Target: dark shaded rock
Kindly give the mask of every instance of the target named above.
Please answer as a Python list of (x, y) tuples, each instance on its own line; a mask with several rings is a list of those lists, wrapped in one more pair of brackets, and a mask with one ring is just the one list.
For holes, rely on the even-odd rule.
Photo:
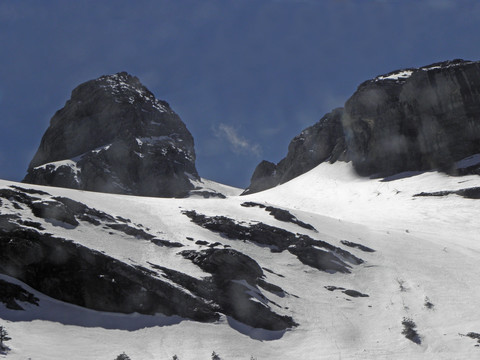
[(480, 187), (474, 187), (470, 188), (466, 188), (457, 190), (450, 190), (434, 192), (423, 192), (416, 194), (412, 196), (419, 197), (428, 197), (426, 196), (440, 197), (454, 194), (457, 195), (461, 196), (465, 198), (474, 199), (480, 199)]
[(238, 224), (233, 220), (224, 216), (219, 216), (209, 217), (202, 214), (199, 214), (194, 211), (184, 211), (183, 213), (191, 219), (195, 223), (205, 228), (222, 234), (231, 239), (248, 240), (263, 245), (270, 246), (272, 250), (278, 250), (283, 251), (291, 244), (291, 240), (295, 238), (295, 234), (289, 232), (283, 229), (273, 227), (262, 223), (254, 224), (250, 226), (245, 226)]
[(404, 318), (402, 322), (404, 329), (403, 328), (402, 333), (406, 338), (419, 345), (421, 344), (421, 340), (419, 335), (416, 330), (416, 325), (413, 321), (412, 319)]
[(185, 246), (184, 245), (178, 242), (174, 242), (162, 239), (153, 239), (150, 241), (157, 245), (162, 246), (173, 248), (177, 248)]
[(323, 271), (330, 272), (334, 272), (349, 273), (352, 271), (349, 270), (350, 266), (341, 260), (335, 255), (331, 252), (319, 249), (309, 244), (297, 244), (288, 248), (289, 252), (297, 256), (300, 261), (305, 264)]
[(326, 115), (317, 123), (293, 139), (289, 146), (287, 157), (277, 164), (265, 161), (258, 165), (244, 194), (248, 194), (274, 187), (308, 171), (322, 162), (341, 160), (352, 161), (355, 170), (362, 176), (386, 177), (403, 172), (436, 169), (455, 175), (480, 174), (480, 168), (478, 164), (459, 169), (455, 168), (455, 162), (480, 152), (480, 62), (465, 61), (457, 59), (433, 64), (416, 69), (397, 70), (364, 82), (347, 101), (343, 109), (337, 109)]
[(35, 229), (18, 228), (7, 231), (0, 229), (0, 272), (16, 278), (43, 293), (56, 299), (99, 311), (151, 314), (162, 313), (166, 315), (177, 315), (200, 321), (214, 321), (219, 318), (214, 309), (202, 299), (195, 298), (173, 286), (154, 277), (150, 273), (139, 268), (133, 267), (101, 253), (64, 239), (47, 234), (40, 234)]
[(17, 222), (22, 220), (21, 219), (19, 215), (9, 214), (0, 214), (0, 231), (10, 231), (18, 227), (18, 226)]
[(425, 299), (424, 306), (428, 309), (432, 310), (435, 306), (430, 300), (427, 296)]
[(23, 307), (18, 304), (18, 302), (29, 303), (38, 306), (39, 299), (29, 292), (24, 289), (20, 286), (0, 279), (0, 302), (4, 303), (7, 308), (14, 310), (24, 310)]
[(18, 224), (23, 225), (28, 227), (32, 227), (38, 230), (45, 230), (45, 229), (40, 223), (27, 220), (18, 219), (17, 222)]
[(65, 205), (69, 210), (69, 211), (73, 212), (78, 219), (92, 224), (97, 226), (101, 224), (101, 222), (115, 223), (119, 221), (127, 223), (131, 221), (127, 220), (123, 221), (124, 220), (117, 219), (110, 215), (96, 209), (88, 207), (87, 205), (71, 199), (63, 197), (53, 197), (52, 199)]
[(480, 175), (480, 164), (476, 164), (478, 165), (474, 165), (462, 168), (456, 168), (452, 170), (454, 171), (449, 171), (449, 174), (452, 175), (460, 176), (473, 175)]
[(480, 122), (478, 121), (480, 112), (480, 63), (460, 60), (454, 60), (435, 64), (416, 69), (401, 70), (364, 82), (346, 103), (342, 122), (347, 142), (348, 153), (357, 172), (362, 175), (371, 175), (386, 176), (406, 171), (432, 169), (438, 168), (445, 171), (452, 169), (454, 162), (476, 153), (480, 152)]
[[(263, 270), (252, 258), (232, 249), (215, 248), (221, 243), (204, 242), (210, 247), (200, 251), (185, 251), (180, 253), (211, 275), (200, 279), (150, 263), (151, 269), (137, 264), (130, 265), (69, 240), (39, 232), (32, 225), (41, 228), (41, 224), (24, 220), (17, 214), (0, 214), (0, 272), (16, 278), (52, 298), (100, 311), (131, 313), (176, 315), (203, 322), (217, 321), (222, 313), (252, 327), (283, 331), (297, 325), (291, 317), (278, 314), (270, 308), (269, 304), (277, 305), (262, 294), (260, 287), (278, 296), (286, 296), (281, 288), (264, 280)], [(68, 198), (45, 196), (36, 198), (19, 190), (9, 190), (5, 195), (8, 201), (18, 200), (47, 219), (64, 219), (51, 209), (62, 209), (61, 215), (67, 213), (79, 224), (84, 221), (107, 230), (114, 229), (132, 237), (148, 240), (160, 246), (181, 247), (182, 244), (155, 238), (143, 230), (143, 226), (133, 223), (128, 219), (110, 215)], [(0, 282), (0, 296), (10, 307), (20, 308), (10, 295), (10, 288), (5, 292)], [(23, 300), (22, 294), (16, 291), (14, 295)], [(161, 276), (169, 280), (162, 280)]]
[(351, 297), (369, 297), (369, 295), (361, 293), (361, 292), (354, 290), (353, 290), (347, 289), (349, 290), (341, 291), (345, 294)]
[(289, 211), (271, 206), (265, 206), (265, 205), (253, 202), (246, 202), (241, 204), (241, 206), (246, 207), (256, 207), (263, 208), (271, 214), (275, 219), (280, 221), (293, 223), (308, 230), (312, 230), (316, 231), (312, 225), (305, 223), (299, 220), (293, 215)]
[(253, 202), (249, 201), (251, 202), (244, 202), (240, 205), (243, 207), (251, 208), (252, 207), (257, 207), (265, 209), (266, 207), (267, 206), (259, 203)]
[(216, 192), (204, 190), (193, 190), (189, 192), (190, 197), (191, 196), (195, 195), (200, 196), (206, 199), (211, 198), (215, 198), (226, 199), (226, 197), (224, 194)]
[(260, 266), (250, 257), (232, 249), (206, 249), (201, 251), (186, 250), (180, 253), (184, 257), (190, 260), (197, 265), (203, 270), (209, 273), (214, 274), (219, 282), (222, 282), (226, 280), (246, 280), (249, 284), (256, 285), (257, 279), (263, 277), (263, 272)]
[(465, 336), (470, 337), (472, 339), (477, 340), (477, 341), (480, 345), (480, 333), (472, 332), (470, 332), (465, 335)]
[[(102, 225), (107, 229), (115, 230), (138, 239), (149, 240), (153, 242), (157, 245), (171, 247), (183, 247), (181, 243), (158, 239), (153, 235), (143, 230), (141, 225), (131, 226), (131, 220), (117, 216), (115, 217), (106, 213), (90, 207), (77, 201), (63, 197), (51, 197), (42, 199), (35, 197), (23, 192), (22, 187), (15, 191), (8, 189), (0, 189), (0, 196), (12, 202), (18, 201), (28, 206), (34, 215), (49, 221), (55, 220), (75, 227), (79, 225), (79, 221), (84, 221), (96, 226)], [(35, 228), (42, 231), (44, 228), (40, 223), (24, 220), (17, 216), (8, 215), (7, 217), (0, 216), (0, 225), (10, 228), (18, 225), (22, 225)]]
[(346, 295), (352, 297), (356, 298), (359, 297), (369, 297), (369, 295), (361, 293), (361, 292), (354, 290), (348, 289), (342, 288), (344, 287), (339, 287), (331, 285), (329, 286), (324, 286), (324, 288), (328, 290), (333, 292), (334, 291), (339, 290)]
[[(180, 272), (150, 263), (152, 268), (162, 271), (163, 276), (187, 289), (192, 293), (198, 296), (209, 300), (211, 305), (224, 314), (231, 316), (237, 320), (253, 327), (271, 330), (284, 330), (297, 325), (291, 317), (278, 315), (268, 307), (268, 300), (261, 293), (255, 285), (257, 283), (274, 290), (282, 291), (279, 287), (268, 283), (260, 278), (261, 274), (258, 270), (258, 264), (252, 259), (246, 260), (242, 254), (232, 250), (226, 252), (219, 250), (208, 250), (200, 252), (190, 251), (185, 251), (180, 254), (191, 260), (205, 271), (210, 272), (212, 276), (200, 280)], [(241, 270), (252, 283), (247, 286), (242, 283), (242, 274), (236, 274), (231, 271), (224, 272), (226, 266), (230, 263)], [(266, 304), (260, 304), (252, 300), (252, 291)], [(221, 255), (212, 257), (213, 253), (221, 251)], [(248, 271), (249, 265), (254, 267)], [(284, 296), (283, 292), (278, 296)], [(218, 261), (219, 257), (223, 260)]]
[(262, 267), (263, 270), (270, 273), (283, 278), (286, 276), (276, 273), (270, 269), (265, 267)]
[(21, 187), (13, 185), (11, 185), (10, 188), (23, 192), (28, 194), (45, 195), (50, 195), (50, 194), (44, 191), (33, 189), (28, 189)]
[(69, 224), (75, 227), (79, 225), (79, 223), (76, 219), (74, 213), (66, 206), (62, 203), (57, 201), (37, 201), (32, 203), (30, 207), (34, 215), (40, 218), (51, 220), (57, 220), (57, 221)]
[[(276, 285), (270, 284), (263, 280), (263, 272), (260, 266), (252, 258), (232, 249), (208, 249), (200, 251), (186, 250), (179, 254), (190, 260), (204, 270), (212, 275), (211, 279), (204, 280), (207, 284), (201, 285), (198, 281), (190, 281), (190, 290), (207, 297), (216, 302), (224, 313), (252, 327), (270, 330), (285, 330), (297, 325), (291, 317), (278, 315), (270, 309), (268, 305), (269, 301), (260, 291), (256, 285), (267, 288), (272, 292), (277, 291), (284, 297), (283, 290)], [(254, 296), (256, 301), (251, 301)], [(257, 302), (260, 298), (261, 303)]]
[(242, 195), (258, 192), (286, 182), (312, 169), (321, 163), (326, 161), (333, 162), (346, 158), (345, 152), (346, 148), (344, 135), (341, 120), (343, 112), (343, 108), (338, 108), (327, 114), (320, 119), (318, 123), (304, 130), (289, 143), (287, 156), (277, 164), (266, 161), (262, 161), (255, 170), (252, 176), (250, 184)]
[(209, 242), (204, 240), (198, 240), (194, 243), (197, 245), (202, 245), (204, 246), (209, 245)]
[(285, 296), (285, 291), (279, 286), (269, 283), (262, 279), (257, 280), (258, 286), (259, 286), (265, 290), (278, 296), (283, 297)]
[(375, 250), (361, 244), (360, 244), (345, 240), (341, 240), (340, 242), (344, 245), (354, 248), (357, 248), (362, 251), (367, 252), (375, 252)]
[(250, 184), (247, 188), (241, 195), (251, 194), (265, 190), (274, 187), (280, 183), (277, 175), (277, 164), (264, 160), (259, 163), (255, 169), (250, 181)]
[(132, 236), (139, 239), (150, 240), (154, 239), (156, 237), (155, 236), (148, 233), (141, 229), (136, 228), (131, 226), (127, 224), (119, 223), (114, 223), (112, 224), (106, 224), (109, 228), (122, 232), (127, 235)]
[(12, 203), (12, 205), (13, 205), (15, 209), (19, 210), (23, 210), (23, 207), (21, 206), (17, 203)]
[(221, 246), (223, 245), (219, 242), (215, 242), (208, 245), (210, 248), (218, 247), (216, 246)]
[(193, 187), (189, 178), (199, 179), (195, 166), (195, 155), (193, 138), (182, 121), (166, 102), (159, 100), (135, 77), (123, 72), (92, 80), (82, 84), (73, 90), (70, 100), (52, 118), (49, 126), (42, 139), (38, 150), (30, 164), (24, 182), (95, 191), (149, 196), (172, 197), (185, 196)]
[(252, 301), (253, 296), (248, 293), (253, 290), (241, 283), (230, 281), (227, 285), (219, 301), (226, 312), (236, 319), (246, 324), (255, 328), (261, 328), (276, 331), (285, 330), (294, 327), (298, 325), (291, 317), (277, 314), (270, 309), (266, 304), (269, 300), (261, 296), (261, 292), (256, 294), (263, 302)]
[(345, 288), (341, 287), (334, 286), (332, 285), (328, 285), (330, 286), (325, 286), (323, 287), (329, 291), (341, 290), (345, 290)]
[(13, 203), (20, 203), (26, 205), (30, 207), (33, 201), (41, 200), (39, 199), (41, 198), (31, 196), (21, 191), (8, 189), (0, 189), (0, 197)]
[[(272, 252), (281, 252), (287, 250), (296, 256), (305, 264), (323, 271), (350, 273), (350, 267), (347, 263), (358, 265), (364, 261), (345, 250), (320, 240), (315, 240), (306, 235), (295, 234), (285, 230), (261, 223), (257, 223), (247, 226), (236, 223), (235, 221), (224, 216), (218, 216), (210, 217), (191, 211), (185, 211), (182, 213), (190, 218), (193, 222), (202, 227), (221, 234), (231, 239), (235, 239), (249, 241), (261, 246), (269, 246)], [(319, 249), (323, 247), (326, 251)]]

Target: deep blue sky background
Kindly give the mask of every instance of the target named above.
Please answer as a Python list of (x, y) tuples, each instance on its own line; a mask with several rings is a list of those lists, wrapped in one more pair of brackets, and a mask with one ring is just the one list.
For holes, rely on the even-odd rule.
[(198, 171), (202, 177), (245, 188), (256, 165), (263, 159), (277, 162), (286, 155), (288, 142), (304, 128), (313, 124), (333, 108), (341, 106), (362, 81), (399, 68), (420, 66), (443, 60), (458, 58), (480, 60), (480, 1), (468, 0), (382, 0), (246, 0), (68, 1), (0, 0), (0, 179), (21, 180), (55, 111), (62, 107), (76, 86), (90, 79), (124, 70), (138, 77), (158, 98), (168, 101), (195, 137)]

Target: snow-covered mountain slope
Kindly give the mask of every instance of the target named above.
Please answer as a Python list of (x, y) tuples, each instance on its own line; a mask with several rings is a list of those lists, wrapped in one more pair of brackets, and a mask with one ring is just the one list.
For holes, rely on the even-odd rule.
[(190, 179), (190, 181), (195, 188), (189, 192), (189, 197), (196, 197), (209, 198), (211, 197), (224, 198), (228, 196), (235, 196), (239, 195), (244, 191), (241, 189), (227, 185), (221, 184), (217, 182), (203, 178), (200, 178), (200, 180)]
[[(356, 176), (350, 163), (338, 163), (323, 164), (283, 185), (253, 195), (204, 198), (199, 196), (182, 199), (151, 198), (99, 193), (0, 181), (2, 229), (11, 239), (2, 238), (2, 252), (6, 249), (23, 261), (22, 266), (0, 257), (2, 266), (0, 286), (14, 294), (13, 303), (4, 294), (0, 309), (0, 324), (7, 329), (12, 340), (6, 343), (11, 349), (0, 357), (8, 359), (113, 359), (123, 351), (133, 359), (171, 359), (175, 353), (181, 359), (209, 359), (214, 350), (223, 359), (470, 359), (480, 356), (475, 337), (480, 331), (478, 264), (480, 260), (480, 207), (479, 198), (480, 176), (455, 177), (433, 172), (403, 174), (392, 179), (367, 179)], [(44, 284), (55, 276), (45, 271), (43, 279), (33, 279), (17, 269), (28, 269), (40, 256), (59, 268), (66, 257), (73, 269), (80, 260), (89, 260), (90, 268), (79, 266), (79, 274), (100, 269), (95, 278), (83, 277), (84, 285), (99, 297), (88, 301), (60, 281)], [(163, 314), (150, 315), (148, 309), (158, 309), (150, 303), (118, 303), (113, 299), (103, 299), (102, 286), (111, 286), (115, 292), (120, 281), (133, 291), (145, 292), (144, 300), (155, 299), (166, 302)], [(20, 256), (23, 250), (12, 246), (19, 226), (38, 246), (36, 255), (28, 259)], [(116, 307), (134, 307), (134, 314), (104, 311)], [(82, 284), (73, 272), (68, 275), (71, 284)], [(21, 297), (15, 285), (21, 286), (30, 296)], [(219, 186), (204, 182), (205, 186), (219, 192)], [(50, 249), (55, 256), (45, 252), (50, 243), (59, 245)], [(73, 305), (81, 299), (89, 307)], [(143, 283), (144, 289), (137, 290), (135, 281)], [(24, 310), (12, 310), (13, 304), (21, 306)], [(185, 300), (187, 307), (172, 300)], [(37, 286), (27, 286), (20, 278)], [(62, 296), (73, 301), (58, 301)]]

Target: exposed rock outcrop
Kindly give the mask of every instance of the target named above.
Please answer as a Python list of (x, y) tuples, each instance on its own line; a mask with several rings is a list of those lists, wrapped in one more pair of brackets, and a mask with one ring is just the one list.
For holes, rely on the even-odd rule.
[(39, 299), (29, 292), (24, 289), (20, 286), (4, 280), (0, 279), (0, 303), (5, 304), (6, 308), (14, 310), (25, 310), (19, 303), (27, 303), (32, 304), (38, 306)]
[(303, 222), (299, 220), (292, 214), (287, 210), (278, 208), (271, 206), (267, 206), (259, 203), (251, 202), (245, 202), (240, 205), (246, 207), (257, 207), (265, 209), (271, 215), (277, 220), (285, 222), (289, 222), (297, 225), (306, 229), (316, 231), (316, 229), (311, 225)]
[(363, 83), (346, 103), (342, 122), (347, 141), (348, 152), (358, 173), (367, 176), (371, 175), (386, 176), (405, 171), (433, 169), (437, 168), (446, 171), (453, 171), (454, 162), (476, 153), (480, 152), (480, 63), (460, 60), (455, 60), (430, 65), (417, 69), (406, 69), (381, 76)]
[(196, 212), (196, 210), (182, 212), (187, 216), (196, 224), (214, 232), (220, 233), (227, 238), (252, 242), (261, 246), (268, 246), (272, 252), (282, 252), (286, 250), (297, 257), (302, 263), (325, 272), (333, 273), (337, 272), (346, 273), (351, 273), (351, 265), (359, 265), (364, 261), (344, 249), (332, 245), (322, 240), (316, 240), (306, 235), (300, 234), (295, 234), (284, 229), (271, 226), (260, 222), (248, 225), (235, 222), (233, 219), (223, 216), (218, 216), (210, 217)]
[(70, 100), (54, 115), (37, 151), (29, 166), (24, 182), (95, 191), (149, 196), (172, 197), (185, 196), (193, 187), (189, 179), (199, 179), (195, 164), (195, 155), (193, 138), (183, 122), (165, 101), (158, 100), (137, 78), (123, 72), (92, 80), (82, 84), (73, 90)]
[(7, 230), (2, 228), (0, 232), (0, 272), (19, 279), (33, 288), (53, 298), (95, 310), (111, 312), (153, 314), (178, 315), (200, 321), (214, 321), (218, 319), (215, 308), (201, 299), (193, 297), (175, 287), (157, 278), (144, 269), (126, 264), (102, 253), (85, 247), (63, 238), (55, 237), (47, 233), (41, 233), (34, 229), (19, 226), (15, 219), (10, 219), (11, 228)]
[[(132, 261), (110, 256), (101, 251), (89, 248), (73, 240), (53, 235), (44, 230), (48, 223), (69, 229), (86, 227), (100, 236), (128, 239), (140, 243), (150, 241), (159, 246), (171, 248), (182, 247), (182, 244), (154, 237), (142, 224), (134, 224), (131, 220), (109, 214), (68, 198), (54, 196), (42, 191), (13, 186), (0, 189), (0, 202), (2, 209), (0, 216), (0, 273), (18, 279), (36, 290), (56, 299), (99, 311), (130, 313), (176, 315), (198, 321), (207, 322), (217, 321), (222, 313), (246, 325), (267, 330), (284, 331), (297, 325), (293, 318), (276, 312), (277, 305), (263, 294), (262, 289), (277, 296), (287, 296), (281, 287), (266, 281), (262, 268), (255, 260), (237, 250), (214, 248), (222, 244), (217, 242), (202, 250), (185, 250), (176, 255), (192, 262), (211, 276), (198, 278), (147, 261), (147, 267)], [(23, 310), (22, 303), (41, 305), (35, 296), (19, 286), (0, 279), (0, 303), (13, 310)]]
[(327, 114), (318, 122), (312, 126), (304, 130), (291, 141), (288, 148), (287, 156), (277, 164), (266, 161), (262, 161), (256, 168), (252, 176), (250, 186), (244, 191), (243, 195), (258, 192), (286, 182), (312, 169), (319, 164), (325, 161), (335, 162), (340, 159), (345, 159), (345, 140), (342, 127), (341, 120), (343, 112), (343, 108), (338, 108)]
[(326, 115), (315, 125), (305, 130), (290, 142), (287, 157), (276, 165), (265, 161), (258, 165), (244, 194), (258, 192), (285, 182), (306, 172), (325, 161), (350, 160), (359, 175), (384, 177), (402, 172), (435, 169), (458, 175), (478, 173), (478, 166), (465, 169), (455, 169), (454, 162), (480, 152), (480, 62), (454, 60), (434, 64), (416, 69), (407, 69), (395, 71), (364, 82), (347, 101), (343, 109), (337, 109)]
[(270, 302), (262, 293), (258, 287), (264, 288), (268, 291), (274, 288), (282, 292), (284, 291), (276, 285), (270, 284), (263, 280), (264, 274), (257, 262), (248, 256), (232, 249), (207, 249), (202, 251), (186, 250), (180, 254), (213, 276), (209, 279), (204, 280), (202, 287), (197, 287), (189, 290), (219, 304), (223, 312), (252, 327), (278, 331), (293, 327), (297, 325), (290, 316), (283, 316), (276, 313), (270, 308)]

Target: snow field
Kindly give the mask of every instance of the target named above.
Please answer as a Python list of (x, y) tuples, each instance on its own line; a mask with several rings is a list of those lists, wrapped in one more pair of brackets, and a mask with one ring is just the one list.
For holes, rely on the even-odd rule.
[[(261, 330), (251, 331), (250, 336), (236, 330), (240, 325), (224, 317), (218, 324), (204, 324), (182, 319), (153, 316), (105, 314), (65, 304), (35, 293), (41, 300), (41, 308), (31, 307), (20, 316), (0, 305), (0, 320), (13, 338), (8, 344), (12, 350), (2, 358), (15, 359), (112, 359), (124, 351), (133, 359), (170, 359), (175, 353), (181, 359), (209, 359), (213, 350), (224, 359), (317, 359), (470, 359), (480, 356), (474, 340), (460, 335), (471, 331), (480, 332), (478, 265), (480, 258), (480, 202), (455, 195), (443, 197), (412, 197), (418, 193), (480, 186), (479, 176), (452, 177), (434, 172), (411, 174), (391, 181), (358, 178), (348, 163), (324, 164), (285, 184), (260, 193), (239, 197), (235, 193), (226, 199), (163, 199), (104, 194), (22, 184), (14, 184), (26, 188), (37, 188), (57, 196), (65, 196), (112, 215), (130, 219), (161, 239), (180, 242), (186, 246), (180, 249), (160, 247), (149, 242), (85, 225), (72, 230), (46, 223), (47, 231), (60, 235), (129, 263), (147, 266), (147, 261), (200, 278), (209, 275), (175, 253), (181, 250), (202, 248), (186, 237), (211, 242), (218, 241), (244, 253), (272, 272), (264, 271), (267, 281), (283, 288), (289, 294), (283, 298), (263, 290), (262, 294), (278, 305), (270, 304), (274, 311), (292, 316), (300, 326), (283, 334), (269, 334), (274, 340), (258, 340)], [(353, 267), (351, 274), (328, 274), (304, 265), (287, 251), (273, 254), (268, 248), (241, 241), (227, 239), (198, 226), (182, 214), (182, 210), (193, 210), (209, 216), (222, 215), (244, 222), (258, 221), (340, 246), (366, 261)], [(294, 224), (279, 222), (261, 208), (245, 208), (239, 205), (247, 200), (287, 209), (300, 220), (314, 226), (319, 232), (304, 229)], [(420, 346), (402, 336), (404, 318), (411, 319), (416, 325), (421, 341)], [(331, 285), (359, 291), (370, 297), (353, 298), (339, 291), (328, 291), (324, 287)], [(375, 253), (367, 253), (341, 244), (343, 239), (373, 248)], [(0, 187), (10, 186), (12, 182), (0, 181)]]

